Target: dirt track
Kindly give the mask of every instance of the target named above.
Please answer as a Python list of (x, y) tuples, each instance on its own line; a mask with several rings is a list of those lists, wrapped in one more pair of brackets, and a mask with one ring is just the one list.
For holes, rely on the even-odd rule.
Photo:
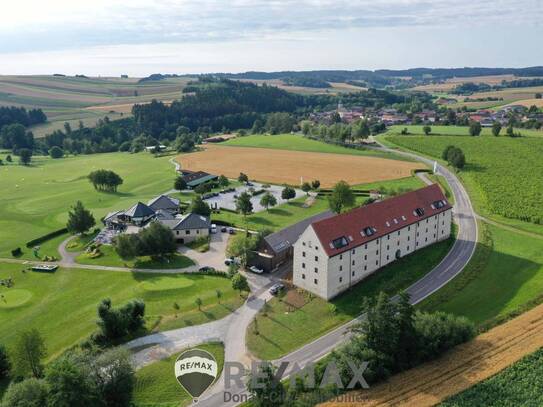
[(365, 406), (411, 406), (415, 407), (432, 406), (448, 397), (468, 388), (481, 381), (495, 374), (528, 354), (533, 352), (543, 346), (543, 304), (528, 312), (479, 336), (474, 340), (458, 347), (440, 359), (392, 377), (388, 382), (375, 386), (368, 390), (351, 392), (350, 396), (359, 395), (358, 402), (354, 403), (338, 402), (331, 402), (323, 404), (328, 407)]
[(232, 147), (212, 145), (206, 145), (204, 151), (180, 155), (177, 159), (183, 169), (204, 171), (218, 175), (223, 174), (230, 178), (237, 178), (240, 172), (246, 173), (251, 180), (282, 184), (299, 185), (302, 177), (304, 181), (320, 180), (322, 187), (331, 187), (340, 180), (344, 180), (352, 185), (408, 177), (414, 169), (423, 167), (418, 163), (355, 155), (307, 152), (241, 147)]

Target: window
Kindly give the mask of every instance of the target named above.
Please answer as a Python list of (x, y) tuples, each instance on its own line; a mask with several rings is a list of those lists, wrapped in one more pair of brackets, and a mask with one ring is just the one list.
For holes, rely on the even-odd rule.
[(352, 260), (352, 264), (354, 267), (355, 264), (355, 260)]
[(355, 249), (353, 249), (352, 252), (353, 256), (355, 253)]
[(315, 245), (315, 250), (318, 251), (319, 250), (317, 245), (316, 247)]
[(367, 265), (364, 266), (364, 271), (367, 271)]
[(190, 230), (186, 230), (185, 233), (186, 235), (190, 235)]
[(302, 242), (302, 245), (305, 246), (306, 246), (306, 242)]
[(342, 266), (339, 266), (339, 271), (342, 271)]
[(367, 260), (367, 255), (365, 255), (364, 258), (364, 260)]
[(367, 249), (367, 245), (366, 243), (364, 248)]
[(305, 274), (302, 274), (302, 278), (304, 281), (306, 277)]
[(365, 227), (363, 230), (363, 232), (366, 236), (370, 236), (374, 234), (374, 229), (371, 227)]
[(342, 281), (342, 277), (339, 277), (339, 281), (341, 284)]
[(387, 250), (391, 249), (390, 248), (390, 245), (387, 245)]
[(408, 226), (408, 231), (410, 231), (410, 226)]
[(304, 252), (302, 252), (302, 257), (306, 257), (306, 253)]
[(355, 276), (355, 272), (353, 270), (352, 272), (352, 276), (354, 277)]
[(416, 208), (414, 212), (415, 217), (416, 216), (420, 216), (419, 217), (424, 215), (424, 209), (422, 208)]
[(342, 256), (341, 254), (339, 257), (339, 258), (341, 261), (343, 257)]
[(400, 236), (400, 232), (402, 231), (398, 231), (397, 235)]
[(317, 285), (318, 284), (318, 280), (316, 279), (314, 279), (314, 284)]
[(425, 242), (429, 241), (428, 240), (427, 236), (425, 239)]
[(315, 274), (316, 273), (318, 273), (318, 269), (316, 266), (314, 269)]
[(302, 268), (305, 269), (306, 267), (305, 263), (302, 263)]
[(179, 231), (177, 229), (176, 234), (177, 235), (179, 235)]
[(386, 259), (388, 262), (389, 258), (389, 255), (387, 255)]
[(332, 241), (332, 245), (335, 249), (339, 249), (344, 247), (348, 245), (348, 241), (347, 241), (346, 237), (342, 236), (342, 237), (335, 239)]
[(410, 236), (408, 236), (407, 241), (410, 241)]
[(390, 235), (387, 235), (387, 240), (390, 240)]
[(400, 246), (400, 241), (398, 239), (397, 246)]
[(376, 265), (378, 265), (378, 261), (376, 261)]
[(200, 234), (200, 230), (198, 228), (196, 232), (198, 234)]
[(379, 251), (377, 249), (376, 254), (377, 255), (379, 255)]
[(315, 256), (315, 261), (318, 262), (318, 256)]
[(407, 251), (411, 250), (410, 249), (410, 246), (407, 246)]

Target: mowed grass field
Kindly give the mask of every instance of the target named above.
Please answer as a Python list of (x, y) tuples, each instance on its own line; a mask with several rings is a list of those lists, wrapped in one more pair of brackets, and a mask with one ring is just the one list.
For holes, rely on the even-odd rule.
[[(205, 145), (204, 150), (178, 156), (178, 161), (183, 169), (196, 171), (200, 170), (216, 174), (223, 174), (230, 178), (236, 178), (242, 172), (248, 175), (251, 180), (280, 184), (299, 185), (301, 180), (307, 181), (320, 180), (321, 186), (325, 188), (330, 188), (341, 179), (352, 185), (409, 177), (415, 169), (424, 168), (422, 164), (404, 161), (350, 154), (341, 154), (301, 151), (291, 151), (285, 149)], [(259, 136), (265, 138), (276, 136)]]
[[(12, 277), (14, 284), (13, 288), (0, 287), (0, 292), (3, 296), (0, 300), (0, 343), (8, 347), (12, 346), (18, 331), (24, 329), (37, 328), (43, 336), (48, 349), (48, 360), (58, 356), (62, 351), (84, 339), (96, 329), (97, 305), (103, 298), (110, 298), (115, 306), (121, 305), (130, 300), (140, 298), (145, 301), (147, 326), (148, 330), (157, 331), (204, 323), (221, 318), (240, 306), (243, 300), (231, 287), (231, 281), (225, 277), (190, 274), (165, 274), (137, 273), (74, 269), (60, 269), (53, 274), (22, 271), (26, 266), (19, 264), (0, 263), (0, 279)], [(198, 297), (204, 302), (199, 312), (194, 300)], [(221, 304), (216, 300), (216, 289), (222, 290)], [(180, 309), (173, 308), (176, 302)]]
[(530, 137), (512, 138), (505, 136), (496, 137), (488, 136), (477, 137), (463, 136), (398, 136), (393, 133), (386, 134), (384, 140), (400, 146), (440, 160), (442, 152), (447, 145), (454, 145), (462, 149), (466, 157), (467, 164), (459, 174), (467, 187), (478, 212), (483, 215), (535, 233), (543, 234), (543, 206), (540, 201), (543, 194), (543, 144), (540, 137)]
[[(151, 198), (172, 188), (175, 177), (174, 167), (169, 161), (169, 157), (154, 158), (151, 154), (145, 153), (134, 154), (122, 153), (111, 153), (107, 154), (84, 155), (56, 160), (36, 156), (34, 165), (28, 167), (16, 165), (0, 166), (0, 189), (4, 192), (0, 197), (0, 257), (11, 257), (10, 251), (20, 246), (25, 252), (25, 257), (31, 257), (31, 253), (25, 247), (26, 242), (65, 226), (69, 209), (79, 200), (92, 211), (99, 227), (101, 217), (113, 210), (126, 209), (140, 200), (146, 203)], [(86, 177), (90, 172), (98, 169), (108, 169), (117, 172), (124, 180), (117, 193), (96, 192)], [(6, 158), (1, 153), (0, 158)]]
[[(192, 404), (192, 398), (180, 385), (176, 379), (174, 373), (174, 365), (177, 358), (183, 351), (181, 351), (168, 358), (153, 363), (137, 371), (133, 400), (135, 407), (179, 407)], [(198, 345), (195, 348), (209, 352), (215, 357), (218, 365), (218, 377), (220, 377), (224, 364), (224, 347), (222, 343), (215, 342)]]
[(28, 108), (41, 108), (47, 115), (49, 122), (31, 129), (36, 137), (42, 137), (51, 132), (62, 127), (65, 121), (76, 128), (80, 119), (89, 127), (94, 126), (97, 120), (107, 116), (113, 120), (130, 115), (132, 105), (136, 103), (146, 103), (154, 99), (168, 102), (182, 97), (182, 90), (191, 78), (176, 78), (138, 83), (138, 79), (132, 78), (125, 79), (117, 78), (83, 78), (42, 75), (44, 76), (0, 76), (0, 105), (9, 106), (22, 106)]

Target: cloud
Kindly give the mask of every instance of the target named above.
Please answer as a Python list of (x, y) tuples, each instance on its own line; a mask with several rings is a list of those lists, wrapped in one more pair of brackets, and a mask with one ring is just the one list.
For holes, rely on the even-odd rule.
[(78, 48), (88, 46), (100, 46), (130, 44), (213, 42), (248, 39), (262, 39), (278, 36), (295, 40), (311, 33), (366, 28), (433, 27), (457, 27), (461, 29), (483, 25), (507, 27), (517, 25), (538, 25), (543, 16), (543, 7), (539, 0), (370, 0), (304, 0), (300, 1), (284, 0), (253, 1), (245, 0), (95, 0), (91, 2), (81, 2), (69, 0), (20, 0), (9, 6), (4, 6), (0, 18), (0, 53)]

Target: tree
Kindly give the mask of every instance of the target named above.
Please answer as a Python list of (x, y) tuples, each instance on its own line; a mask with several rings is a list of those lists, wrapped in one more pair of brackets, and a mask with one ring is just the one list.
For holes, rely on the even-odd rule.
[(117, 254), (124, 260), (129, 260), (134, 259), (138, 255), (139, 251), (139, 246), (140, 241), (137, 235), (133, 234), (120, 234), (114, 238), (113, 245)]
[(240, 173), (238, 177), (238, 181), (241, 183), (247, 183), (249, 180), (248, 176), (245, 173), (241, 172)]
[(514, 137), (514, 130), (513, 125), (514, 124), (510, 123), (507, 128), (506, 132), (509, 137)]
[(49, 151), (51, 158), (56, 159), (62, 158), (64, 156), (64, 152), (61, 148), (57, 146), (53, 146)]
[(500, 123), (501, 122), (495, 121), (492, 126), (492, 132), (493, 136), (498, 137), (501, 131), (502, 127)]
[(74, 351), (69, 351), (51, 363), (46, 370), (46, 381), (48, 384), (48, 404), (57, 407), (69, 407), (77, 405), (88, 406), (99, 406), (99, 396), (95, 387), (91, 373), (91, 366), (83, 361), (84, 356)]
[(137, 245), (138, 251), (138, 256), (150, 256), (154, 259), (158, 259), (176, 252), (177, 249), (174, 236), (171, 229), (159, 222), (152, 222), (149, 227), (143, 228), (137, 235), (139, 242)]
[(2, 345), (0, 345), (0, 381), (8, 377), (10, 372), (11, 366), (7, 352), (6, 348)]
[(261, 205), (266, 208), (267, 212), (269, 209), (269, 207), (273, 207), (277, 204), (277, 200), (274, 195), (269, 192), (265, 192), (261, 198), (260, 201), (260, 205)]
[(192, 203), (190, 209), (191, 212), (202, 216), (209, 216), (211, 213), (211, 209), (208, 204), (204, 201), (203, 200), (201, 196), (198, 195), (193, 198)]
[(431, 126), (427, 125), (426, 125), (424, 126), (423, 127), (423, 131), (426, 136), (428, 136), (431, 132), (432, 131)]
[(482, 128), (480, 122), (476, 121), (471, 121), (469, 127), (469, 134), (472, 136), (479, 136), (482, 130)]
[(253, 211), (253, 206), (251, 200), (251, 196), (246, 192), (244, 192), (240, 194), (236, 200), (236, 210), (244, 216), (244, 218)]
[(93, 367), (93, 375), (100, 398), (106, 407), (128, 407), (132, 405), (132, 395), (135, 384), (135, 372), (132, 365), (130, 353), (125, 349), (119, 347), (107, 351), (101, 354), (94, 360)]
[(329, 197), (329, 206), (332, 211), (338, 214), (341, 213), (344, 208), (354, 206), (355, 202), (355, 197), (349, 185), (344, 181), (340, 181), (335, 185), (331, 194)]
[(253, 252), (256, 248), (258, 243), (256, 236), (249, 235), (245, 234), (239, 234), (235, 236), (231, 239), (227, 248), (226, 252), (229, 257), (239, 257), (241, 266), (245, 267), (250, 259)]
[(88, 179), (93, 185), (95, 189), (105, 191), (112, 192), (116, 192), (119, 185), (122, 185), (123, 179), (119, 175), (112, 171), (108, 170), (101, 169), (92, 172), (88, 175)]
[(111, 300), (107, 298), (100, 302), (98, 306), (98, 319), (97, 324), (100, 329), (100, 333), (106, 341), (113, 341), (122, 338), (128, 334), (134, 333), (141, 329), (144, 325), (145, 307), (145, 303), (141, 300), (133, 300), (121, 307), (113, 309)]
[(269, 363), (265, 363), (260, 366), (258, 373), (251, 376), (248, 382), (248, 390), (252, 397), (251, 400), (256, 406), (265, 407), (269, 407), (285, 405), (285, 389), (283, 384), (276, 376), (275, 368)]
[(236, 273), (232, 278), (231, 283), (232, 281), (232, 288), (239, 291), (241, 296), (241, 291), (249, 292), (250, 288), (247, 280), (242, 274), (238, 273)]
[(221, 299), (223, 295), (222, 291), (218, 289), (216, 291), (216, 295), (219, 305), (221, 300)]
[(230, 183), (230, 182), (226, 176), (222, 175), (220, 175), (218, 180), (218, 184), (222, 187), (224, 188), (228, 186)]
[(313, 183), (311, 184), (313, 189), (316, 190), (320, 188), (320, 182), (319, 180), (315, 180), (311, 182)]
[(81, 201), (77, 201), (76, 205), (72, 207), (72, 211), (68, 212), (68, 217), (67, 228), (70, 233), (75, 234), (79, 233), (82, 234), (86, 233), (89, 229), (95, 225), (95, 220), (91, 212), (85, 209)]
[(456, 147), (450, 150), (449, 149), (447, 160), (449, 164), (458, 169), (462, 169), (465, 165), (466, 162), (464, 154), (462, 150)]
[(455, 146), (451, 145), (449, 145), (443, 150), (442, 155), (442, 159), (448, 161), (448, 158), (450, 150), (455, 148)]
[(198, 296), (195, 300), (195, 304), (198, 308), (198, 310), (201, 310), (202, 303), (203, 303), (201, 298), (199, 297)]
[(42, 379), (31, 378), (18, 382), (13, 381), (7, 389), (1, 402), (0, 407), (42, 407), (47, 405), (48, 387), (46, 382)]
[(288, 201), (289, 200), (295, 198), (296, 194), (296, 192), (292, 187), (286, 186), (285, 186), (281, 193), (281, 198)]
[(6, 161), (10, 163), (13, 161), (11, 155), (8, 154), (6, 157)]
[(182, 176), (178, 176), (174, 182), (174, 189), (179, 190), (177, 191), (182, 191), (186, 189), (187, 189), (187, 184), (185, 180), (184, 180)]
[(27, 148), (22, 148), (18, 151), (20, 162), (21, 164), (26, 166), (30, 164), (32, 156), (32, 150), (31, 150)]
[(310, 190), (311, 192), (312, 187), (311, 186), (308, 182), (304, 182), (301, 187), (302, 190), (308, 194)]
[(31, 377), (40, 378), (43, 373), (42, 359), (46, 356), (46, 349), (44, 340), (38, 330), (34, 328), (29, 330), (19, 332), (17, 335), (11, 356), (12, 365), (12, 376), (16, 378), (22, 378)]

